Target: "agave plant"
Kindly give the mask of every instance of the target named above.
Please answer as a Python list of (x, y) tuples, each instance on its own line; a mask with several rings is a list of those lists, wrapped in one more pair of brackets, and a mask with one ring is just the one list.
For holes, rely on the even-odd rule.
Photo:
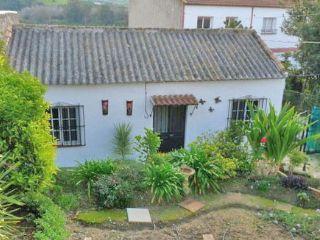
[(21, 202), (17, 200), (18, 196), (14, 194), (14, 190), (12, 190), (12, 183), (7, 181), (8, 175), (16, 168), (13, 166), (8, 166), (5, 155), (4, 156), (0, 155), (0, 239), (5, 240), (9, 240), (16, 236), (18, 232), (16, 226), (20, 219), (20, 218), (14, 215), (17, 210), (17, 206), (22, 206)]
[(290, 107), (288, 104), (284, 105), (280, 112), (278, 113), (273, 105), (269, 103), (269, 111), (267, 112), (260, 108), (254, 109), (254, 107), (250, 105), (250, 111), (252, 114), (252, 121), (247, 136), (249, 142), (256, 155), (261, 156), (275, 164), (280, 164), (287, 155), (311, 139), (318, 139), (320, 135), (316, 135), (300, 139), (302, 132), (307, 130), (313, 123), (307, 124), (309, 119), (296, 112), (294, 107)]

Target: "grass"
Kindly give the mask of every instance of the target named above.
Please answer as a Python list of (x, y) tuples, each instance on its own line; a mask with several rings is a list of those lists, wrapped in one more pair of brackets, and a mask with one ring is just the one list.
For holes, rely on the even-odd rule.
[(94, 224), (101, 224), (108, 221), (115, 222), (125, 222), (127, 219), (126, 212), (123, 210), (116, 209), (112, 209), (110, 210), (96, 211), (92, 210), (92, 211), (81, 212), (77, 215), (76, 219), (80, 221), (85, 223)]
[[(211, 211), (215, 209), (221, 209), (236, 206), (253, 209), (270, 211), (275, 210), (295, 214), (301, 217), (305, 216), (312, 217), (316, 217), (320, 215), (313, 209), (305, 209), (286, 203), (248, 194), (234, 193), (228, 193), (224, 194), (210, 194), (203, 196), (197, 198), (206, 205), (202, 211)], [(165, 223), (179, 221), (188, 217), (196, 215), (176, 205), (164, 206), (149, 206), (151, 216), (154, 222), (163, 222)], [(127, 222), (126, 210), (104, 210), (102, 211), (85, 211), (78, 214), (77, 219), (85, 223), (100, 224), (108, 221), (115, 222)]]

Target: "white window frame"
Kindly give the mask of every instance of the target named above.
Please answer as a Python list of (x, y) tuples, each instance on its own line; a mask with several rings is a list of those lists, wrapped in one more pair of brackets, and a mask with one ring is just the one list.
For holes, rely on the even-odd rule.
[[(61, 147), (74, 146), (85, 146), (84, 135), (84, 123), (83, 106), (77, 105), (57, 105), (51, 107), (50, 110), (51, 117), (50, 119), (51, 129), (51, 133), (53, 137), (57, 141), (57, 145)], [(75, 109), (75, 116), (71, 118), (70, 113), (71, 109)], [(54, 117), (53, 111), (58, 110), (58, 116)], [(72, 140), (72, 136), (76, 136), (76, 140)], [(65, 111), (67, 111), (67, 117), (64, 116)], [(75, 122), (71, 128), (71, 121)], [(58, 122), (58, 127), (55, 128), (56, 124), (54, 124)], [(58, 133), (58, 137), (56, 137), (56, 133)], [(66, 126), (68, 127), (64, 127), (64, 123)], [(71, 135), (75, 133), (77, 135)], [(67, 138), (65, 134), (67, 134)]]
[[(209, 16), (198, 16), (197, 19), (197, 28), (200, 29), (211, 29), (213, 25), (213, 17)], [(210, 24), (209, 28), (204, 28), (204, 25), (205, 19), (209, 19), (210, 20)], [(200, 18), (202, 22), (202, 23), (201, 27), (198, 27), (198, 23)]]
[(261, 32), (263, 34), (276, 34), (277, 32), (277, 18), (275, 17), (264, 17), (263, 20), (263, 24)]

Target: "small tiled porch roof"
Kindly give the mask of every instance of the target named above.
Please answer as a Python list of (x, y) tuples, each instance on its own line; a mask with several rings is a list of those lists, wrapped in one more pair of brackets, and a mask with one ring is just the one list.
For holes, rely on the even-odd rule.
[(198, 105), (198, 102), (195, 96), (191, 94), (187, 94), (185, 95), (158, 95), (152, 96), (152, 102), (154, 106), (172, 106), (191, 105)]

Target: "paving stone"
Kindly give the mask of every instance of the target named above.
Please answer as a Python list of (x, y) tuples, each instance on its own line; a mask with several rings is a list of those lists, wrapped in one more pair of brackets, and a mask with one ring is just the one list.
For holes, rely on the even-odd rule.
[(127, 212), (128, 220), (129, 222), (142, 223), (152, 223), (152, 222), (149, 210), (148, 209), (138, 208), (127, 208)]
[(204, 204), (200, 202), (193, 199), (188, 199), (184, 201), (179, 204), (179, 206), (180, 206), (194, 213), (195, 212), (199, 211), (199, 210), (205, 206)]
[(203, 240), (214, 240), (214, 238), (212, 234), (204, 234), (203, 236)]

